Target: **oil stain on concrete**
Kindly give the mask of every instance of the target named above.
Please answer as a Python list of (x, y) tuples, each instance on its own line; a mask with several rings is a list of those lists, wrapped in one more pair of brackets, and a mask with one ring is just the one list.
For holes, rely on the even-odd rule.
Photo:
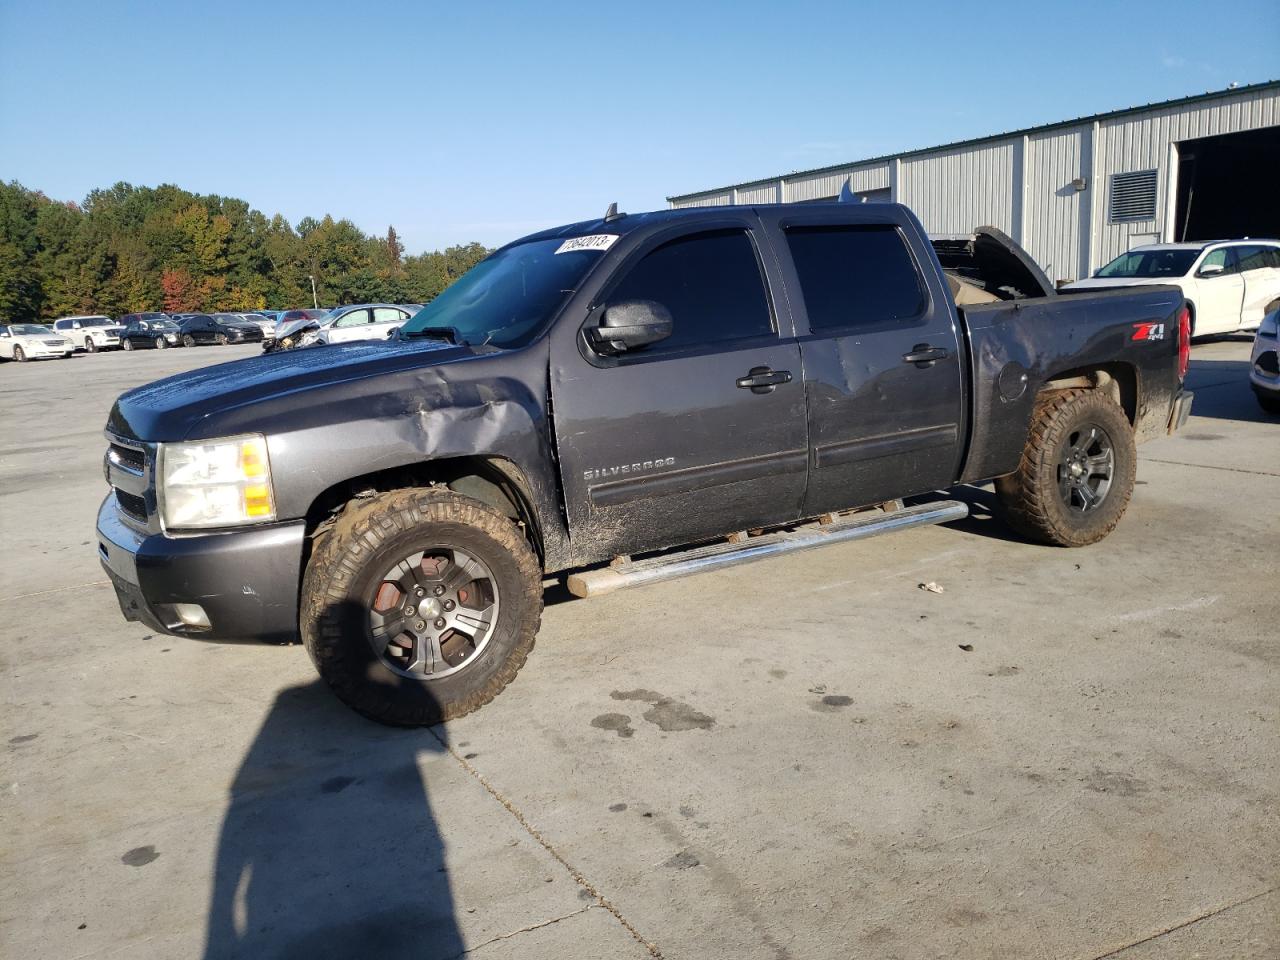
[(630, 719), (627, 715), (618, 713), (606, 713), (595, 717), (591, 720), (590, 725), (599, 729), (615, 731), (620, 738), (631, 738), (634, 734), (634, 730), (631, 725)]
[(697, 729), (708, 730), (715, 724), (714, 718), (699, 711), (687, 704), (647, 689), (638, 689), (629, 691), (612, 691), (610, 695), (612, 699), (622, 701), (639, 701), (651, 704), (650, 708), (642, 715), (644, 720), (656, 724), (663, 732), (679, 732)]
[(126, 852), (121, 858), (122, 863), (129, 866), (140, 867), (154, 862), (160, 855), (152, 844), (134, 848)]

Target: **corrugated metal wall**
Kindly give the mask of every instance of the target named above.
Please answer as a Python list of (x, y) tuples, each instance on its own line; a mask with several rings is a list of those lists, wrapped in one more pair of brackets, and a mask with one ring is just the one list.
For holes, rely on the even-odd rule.
[(943, 234), (968, 233), (977, 225), (988, 224), (1014, 234), (1014, 142), (1009, 140), (905, 159), (901, 163), (901, 190), (897, 199), (912, 208), (929, 232)]
[[(738, 203), (772, 203), (803, 201), (837, 196), (851, 175), (855, 192), (892, 189), (892, 164), (899, 163), (897, 200), (911, 207), (931, 234), (963, 234), (982, 224), (993, 224), (1017, 239), (1054, 280), (1083, 277), (1134, 245), (1172, 236), (1173, 144), (1180, 141), (1280, 125), (1280, 90), (1272, 86), (1185, 104), (1150, 109), (1110, 119), (1086, 120), (1073, 126), (1018, 135), (982, 143), (817, 172), (798, 174), (737, 188)], [(1157, 215), (1151, 220), (1112, 224), (1107, 217), (1112, 174), (1155, 169), (1158, 173)], [(734, 203), (734, 187), (671, 201), (673, 208)], [(1083, 193), (1071, 184), (1077, 177), (1086, 180)]]
[[(1280, 125), (1280, 91), (1263, 91), (1234, 96), (1225, 93), (1223, 99), (1158, 110), (1100, 122), (1096, 147), (1098, 183), (1093, 198), (1094, 207), (1095, 239), (1091, 267), (1096, 268), (1130, 248), (1135, 239), (1151, 235), (1166, 236), (1166, 217), (1172, 205), (1166, 203), (1170, 186), (1169, 144), (1179, 141)], [(1111, 173), (1158, 169), (1158, 197), (1157, 214), (1155, 220), (1111, 224), (1106, 216)]]
[(889, 188), (889, 167), (885, 162), (864, 166), (853, 166), (844, 170), (817, 175), (800, 175), (785, 178), (788, 202), (808, 201), (838, 196), (845, 182), (853, 176), (853, 190), (858, 193)]
[(1084, 197), (1071, 183), (1077, 178), (1090, 176), (1085, 151), (1090, 131), (1088, 127), (1054, 131), (1027, 137), (1024, 158), (1024, 235), (1017, 239), (1051, 279), (1074, 279), (1080, 276), (1081, 266), (1082, 236), (1088, 227)]

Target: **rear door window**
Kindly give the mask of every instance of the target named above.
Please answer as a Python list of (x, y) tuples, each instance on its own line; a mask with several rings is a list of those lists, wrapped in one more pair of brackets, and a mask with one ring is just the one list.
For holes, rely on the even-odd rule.
[(926, 292), (916, 263), (898, 227), (887, 224), (796, 226), (785, 231), (802, 292), (811, 332), (818, 333), (841, 330), (884, 329), (908, 324), (920, 317), (928, 305)]
[(673, 330), (672, 336), (643, 350), (643, 354), (665, 353), (703, 345), (774, 334), (774, 324), (754, 244), (745, 229), (728, 229), (684, 236), (659, 245), (633, 266), (607, 297), (609, 304), (631, 299), (656, 301), (672, 312)]

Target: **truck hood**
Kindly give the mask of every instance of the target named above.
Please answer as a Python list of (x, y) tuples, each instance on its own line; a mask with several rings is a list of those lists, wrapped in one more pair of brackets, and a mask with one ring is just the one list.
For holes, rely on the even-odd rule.
[(163, 379), (129, 391), (119, 397), (109, 415), (107, 429), (119, 435), (145, 441), (173, 441), (202, 436), (199, 425), (208, 418), (250, 404), (265, 404), (284, 398), (300, 406), (309, 403), (307, 394), (321, 392), (334, 386), (472, 358), (498, 352), (494, 347), (483, 351), (435, 340), (413, 341), (362, 341), (316, 349), (289, 351), (223, 363)]

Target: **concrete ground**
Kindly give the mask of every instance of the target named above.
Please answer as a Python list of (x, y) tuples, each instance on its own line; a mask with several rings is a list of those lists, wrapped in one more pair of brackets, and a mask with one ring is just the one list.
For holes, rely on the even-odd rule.
[(1280, 689), (1276, 583), (1280, 546), (1280, 422), (1264, 417), (1246, 387), (1247, 342), (1197, 345), (1195, 414), (1182, 435), (1143, 446), (1134, 502), (1115, 534), (1095, 547), (1073, 551), (1026, 545), (989, 514), (989, 491), (966, 490), (978, 513), (967, 522), (819, 550), (582, 602), (552, 591), (536, 651), (514, 685), (484, 710), (434, 731), (386, 730), (352, 715), (318, 684), (302, 648), (178, 640), (123, 621), (95, 555), (93, 519), (103, 494), (101, 425), (118, 391), (171, 372), (254, 352), (240, 347), (107, 355), (0, 368), (0, 526), (4, 542), (0, 887), (0, 955), (15, 958), (204, 957), (753, 958), (757, 957), (1274, 958), (1280, 951)]

